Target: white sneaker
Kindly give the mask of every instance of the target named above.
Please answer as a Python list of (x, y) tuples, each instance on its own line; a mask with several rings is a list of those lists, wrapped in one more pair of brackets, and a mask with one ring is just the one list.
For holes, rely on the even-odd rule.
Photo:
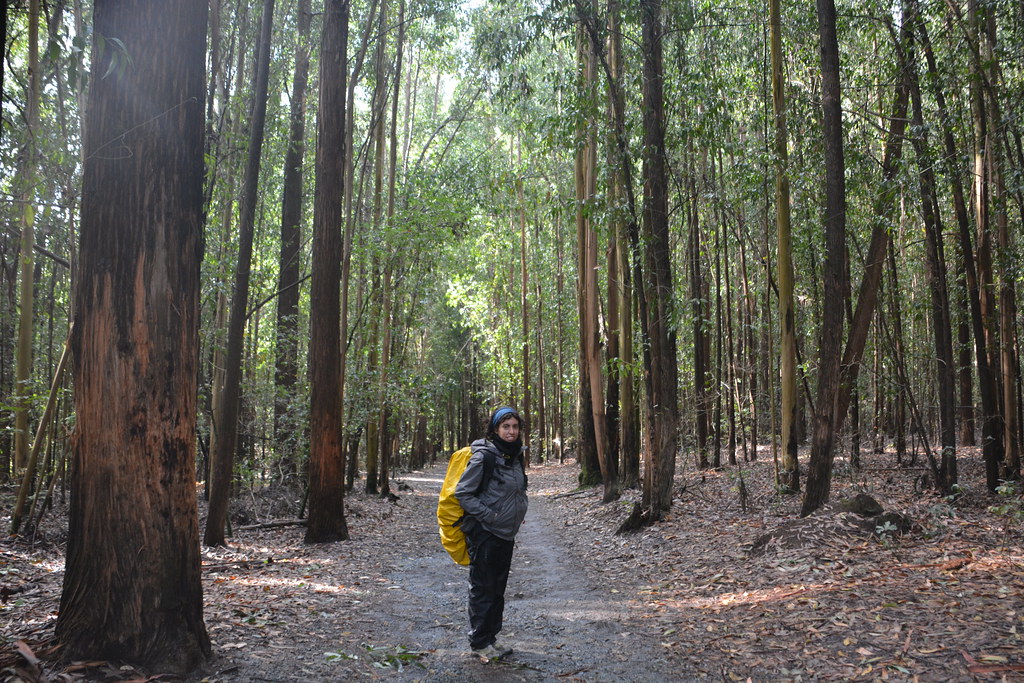
[(513, 648), (507, 646), (502, 643), (495, 641), (492, 645), (493, 648), (500, 653), (499, 657), (502, 658), (509, 656), (513, 653)]

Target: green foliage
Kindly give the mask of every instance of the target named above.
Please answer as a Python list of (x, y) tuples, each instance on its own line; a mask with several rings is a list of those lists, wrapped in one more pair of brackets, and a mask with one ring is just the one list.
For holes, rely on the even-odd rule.
[(882, 524), (875, 527), (875, 534), (886, 547), (891, 547), (894, 541), (894, 535), (898, 532), (898, 528), (892, 521), (887, 521)]
[(117, 37), (106, 37), (94, 32), (95, 49), (94, 56), (100, 63), (107, 61), (107, 67), (101, 78), (105, 79), (113, 74), (120, 78), (129, 69), (133, 68), (133, 61), (126, 45)]
[[(561, 406), (571, 436), (577, 380), (576, 210), (597, 228), (599, 254), (608, 249), (608, 222), (629, 217), (625, 199), (613, 203), (608, 178), (613, 167), (630, 170), (638, 215), (642, 208), (642, 55), (638, 4), (621, 7), (626, 159), (612, 153), (605, 74), (599, 66), (595, 87), (583, 88), (577, 53), (581, 18), (590, 22), (605, 57), (608, 8), (560, 0), (528, 4), (500, 0), (467, 8), (451, 0), (421, 0), (409, 6), (399, 95), (395, 192), (375, 197), (376, 153), (370, 137), (377, 75), (371, 60), (377, 40), (387, 39), (385, 79), (394, 78), (396, 16), (384, 35), (367, 29), (375, 3), (360, 0), (351, 4), (351, 68), (364, 46), (368, 53), (354, 84), (351, 226), (352, 242), (345, 430), (351, 435), (388, 408), (405, 444), (414, 418), (428, 416), (432, 440), (452, 425), (455, 404), (515, 400), (522, 395), (523, 343), (528, 343), (534, 396), (543, 373), (549, 415)], [(712, 339), (708, 392), (748, 428), (758, 419), (762, 444), (769, 434), (778, 323), (775, 319), (774, 162), (767, 28), (763, 3), (666, 0), (663, 9), (663, 59), (675, 303), (670, 324), (678, 337), (684, 435), (692, 431), (696, 328)], [(879, 223), (891, 233), (899, 281), (885, 283), (905, 324), (907, 374), (924, 406), (935, 403), (929, 305), (917, 210), (918, 168), (908, 142), (893, 185), (901, 211), (877, 216), (881, 150), (900, 74), (895, 41), (900, 17), (887, 2), (839, 2), (851, 299), (864, 270), (863, 255), (870, 230)], [(44, 32), (40, 131), (30, 138), (24, 123), (27, 50), (24, 11), (11, 7), (0, 162), (0, 190), (9, 200), (0, 208), (8, 226), (17, 226), (23, 152), (31, 138), (40, 148), (33, 196), (38, 245), (71, 263), (80, 187), (79, 93), (87, 86), (91, 42), (108, 79), (132, 67), (132, 56), (118, 38), (90, 34), (88, 7), (79, 30), (70, 9), (59, 5)], [(309, 399), (306, 372), (310, 284), (300, 285), (298, 388), (286, 397), (275, 385), (277, 269), (281, 197), (297, 25), (293, 5), (280, 5), (275, 23), (268, 125), (263, 157), (247, 331), (244, 428), (251, 449), (239, 472), (253, 483), (273, 476), (286, 461), (303, 462)], [(248, 128), (256, 15), (248, 4), (220, 3), (221, 53), (213, 71), (201, 312), (201, 409), (208, 418), (215, 353), (224, 344), (218, 306), (232, 297), (238, 193)], [(820, 60), (815, 12), (784, 6), (782, 30), (798, 330), (802, 370), (814, 390), (824, 260)], [(942, 3), (924, 5), (959, 154), (939, 167), (937, 206), (949, 236), (953, 222), (949, 170), (966, 175), (971, 149), (971, 48)], [(53, 259), (40, 257), (32, 402), (40, 404), (71, 314), (70, 273)], [(1024, 42), (1021, 22), (1011, 3), (987, 3), (999, 28), (1000, 94), (1007, 141), (1018, 140), (1024, 73), (1012, 50)], [(320, 14), (312, 22), (300, 273), (310, 272)], [(887, 333), (880, 326), (864, 356), (879, 359), (870, 382), (861, 374), (862, 401), (885, 411), (900, 390)], [(10, 357), (16, 318), (14, 264), (17, 232), (9, 228), (0, 243), (6, 299), (0, 318), (3, 357)], [(594, 198), (578, 208), (574, 190), (575, 156), (584, 131), (599, 140)], [(1018, 151), (1002, 176), (1011, 197), (1010, 225), (1020, 223), (1016, 197), (1024, 183)], [(643, 345), (638, 337), (636, 357), (607, 363), (608, 374), (643, 378)], [(279, 445), (272, 440), (274, 403), (285, 400), (291, 441)], [(925, 126), (937, 146), (938, 108), (931, 86), (923, 83)], [(687, 247), (695, 233), (702, 241), (694, 268), (705, 277), (703, 290), (693, 291)], [(520, 221), (525, 222), (528, 293), (523, 311), (520, 266)], [(383, 272), (392, 275), (392, 319), (382, 320)], [(391, 362), (384, 372), (369, 359), (383, 357), (383, 328), (392, 332)], [(1015, 521), (1018, 499), (1008, 494), (995, 509)], [(997, 256), (1019, 280), (1015, 246)], [(393, 199), (394, 214), (375, 222), (373, 205)], [(966, 316), (966, 300), (954, 286), (955, 317)], [(609, 287), (603, 263), (598, 277), (605, 306)], [(13, 391), (7, 372), (0, 402), (7, 404)], [(959, 247), (950, 239), (945, 246), (953, 262)]]
[(346, 660), (359, 660), (361, 656), (366, 658), (373, 668), (403, 671), (406, 666), (413, 664), (421, 668), (425, 668), (420, 660), (426, 656), (427, 652), (412, 650), (403, 646), (390, 647), (386, 646), (377, 646), (363, 642), (362, 646), (365, 650), (365, 655), (330, 652), (325, 653), (326, 661), (331, 662)]
[(1024, 521), (1024, 489), (1019, 481), (1004, 481), (996, 488), (996, 494), (1001, 498), (999, 503), (989, 507), (989, 511), (1005, 518), (1008, 526), (1016, 525)]

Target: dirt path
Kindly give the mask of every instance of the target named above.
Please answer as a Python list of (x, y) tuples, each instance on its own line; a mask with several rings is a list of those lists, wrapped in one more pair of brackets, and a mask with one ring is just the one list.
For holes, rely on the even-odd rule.
[[(282, 683), (286, 681), (633, 681), (746, 680), (835, 681), (879, 679), (937, 681), (1020, 680), (1024, 666), (1024, 553), (1024, 526), (993, 510), (993, 498), (982, 491), (984, 465), (979, 455), (963, 461), (962, 478), (977, 487), (954, 504), (914, 490), (916, 471), (891, 469), (887, 454), (864, 454), (866, 465), (891, 477), (869, 490), (885, 507), (915, 520), (914, 532), (901, 536), (868, 534), (835, 509), (797, 522), (799, 500), (777, 495), (770, 458), (744, 465), (749, 499), (738, 500), (734, 471), (679, 472), (674, 507), (662, 523), (633, 535), (614, 535), (638, 493), (626, 490), (621, 501), (602, 505), (599, 489), (575, 493), (576, 464), (538, 466), (530, 469), (530, 510), (514, 556), (502, 639), (517, 650), (508, 662), (484, 664), (468, 657), (466, 602), (469, 571), (452, 563), (439, 544), (434, 513), (444, 465), (400, 476), (404, 483), (393, 500), (357, 491), (345, 500), (351, 539), (342, 543), (305, 545), (301, 526), (239, 529), (228, 548), (203, 549), (204, 618), (212, 643), (212, 660), (181, 683)], [(23, 662), (13, 645), (19, 639), (44, 657), (52, 634), (61, 586), (66, 518), (52, 513), (41, 540), (0, 539), (0, 590), (10, 598), (0, 606), (0, 680), (141, 681), (160, 674), (113, 661), (66, 669), (47, 661), (46, 678), (11, 678), (9, 667)], [(255, 520), (287, 518), (296, 501), (269, 491), (242, 510)], [(860, 474), (836, 478), (834, 499), (865, 490)], [(775, 540), (762, 554), (748, 553), (750, 545), (769, 530)]]
[(408, 667), (395, 677), (402, 680), (457, 681), (477, 680), (504, 681), (584, 680), (589, 681), (665, 681), (668, 665), (651, 646), (658, 643), (632, 622), (628, 604), (619, 594), (591, 585), (578, 559), (565, 544), (557, 531), (561, 524), (547, 494), (531, 494), (529, 515), (518, 537), (509, 584), (502, 640), (516, 650), (506, 662), (483, 664), (468, 655), (466, 604), (469, 569), (455, 565), (437, 542), (433, 504), (440, 489), (443, 471), (437, 469), (404, 478), (417, 492), (412, 504), (422, 529), (422, 554), (401, 561), (388, 578), (394, 588), (393, 598), (385, 605), (376, 628), (392, 630), (395, 639), (410, 648), (430, 653), (421, 661), (426, 668)]

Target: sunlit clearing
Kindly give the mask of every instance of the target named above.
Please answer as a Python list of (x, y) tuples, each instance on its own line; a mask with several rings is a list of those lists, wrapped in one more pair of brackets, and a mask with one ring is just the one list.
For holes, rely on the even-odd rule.
[(237, 576), (229, 580), (233, 583), (238, 585), (262, 588), (265, 592), (272, 592), (276, 589), (285, 590), (293, 590), (297, 588), (308, 589), (318, 593), (326, 593), (339, 595), (360, 594), (365, 592), (365, 586), (352, 586), (322, 583), (318, 581), (310, 581), (302, 577)]
[(58, 558), (46, 559), (41, 559), (34, 555), (16, 551), (4, 551), (0, 556), (0, 566), (6, 565), (11, 557), (32, 565), (49, 573), (64, 571), (64, 560), (63, 556)]
[(443, 478), (439, 477), (417, 477), (403, 476), (401, 480), (408, 482), (426, 482), (439, 483), (443, 482)]
[(821, 593), (836, 590), (837, 586), (827, 586), (820, 584), (805, 584), (796, 586), (778, 587), (721, 594), (704, 597), (696, 597), (684, 600), (662, 599), (658, 601), (666, 606), (679, 609), (712, 609), (735, 606), (755, 605), (786, 600), (811, 593)]

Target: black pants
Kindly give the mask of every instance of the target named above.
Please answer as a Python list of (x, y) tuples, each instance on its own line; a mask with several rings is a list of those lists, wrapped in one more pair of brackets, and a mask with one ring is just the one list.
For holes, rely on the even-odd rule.
[(510, 570), (514, 541), (498, 538), (478, 525), (474, 526), (467, 535), (467, 540), (470, 557), (470, 584), (468, 608), (471, 629), (469, 636), (471, 649), (480, 649), (493, 644), (497, 635), (501, 631), (505, 600), (504, 596)]

